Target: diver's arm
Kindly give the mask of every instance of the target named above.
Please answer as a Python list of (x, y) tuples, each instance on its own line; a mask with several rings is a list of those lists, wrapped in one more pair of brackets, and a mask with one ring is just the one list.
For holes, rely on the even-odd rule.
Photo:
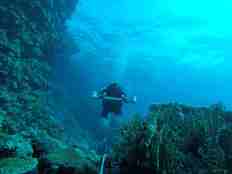
[(104, 88), (100, 90), (97, 94), (97, 96), (98, 98), (102, 98), (107, 95), (106, 90), (106, 88)]
[(129, 103), (129, 99), (125, 93), (124, 92), (121, 96), (122, 100), (126, 103)]
[(99, 91), (93, 91), (92, 98), (97, 98), (95, 99), (104, 98), (102, 97), (106, 96), (106, 89), (104, 88)]
[(136, 103), (137, 99), (136, 97), (133, 97), (133, 99), (129, 99), (126, 94), (123, 94), (121, 97), (124, 102), (127, 103)]

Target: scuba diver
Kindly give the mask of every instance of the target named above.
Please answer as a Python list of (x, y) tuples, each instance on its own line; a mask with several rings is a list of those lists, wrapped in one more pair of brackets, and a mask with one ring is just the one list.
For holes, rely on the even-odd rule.
[(131, 100), (129, 99), (118, 83), (114, 82), (112, 83), (98, 92), (94, 92), (92, 97), (94, 98), (101, 99), (102, 101), (102, 110), (101, 115), (103, 118), (107, 118), (109, 113), (112, 113), (116, 115), (121, 115), (122, 113), (122, 109), (123, 103), (136, 103), (136, 97), (135, 97)]

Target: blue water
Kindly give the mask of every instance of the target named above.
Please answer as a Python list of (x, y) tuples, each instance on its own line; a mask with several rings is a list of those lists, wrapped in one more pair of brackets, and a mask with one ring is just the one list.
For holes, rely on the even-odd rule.
[(100, 2), (96, 0), (81, 0), (74, 15), (67, 23), (68, 28), (79, 47), (79, 52), (72, 56), (71, 63), (73, 67), (72, 72), (76, 73), (76, 78), (66, 76), (65, 85), (68, 85), (67, 91), (71, 97), (75, 97), (77, 102), (75, 104), (81, 108), (82, 114), (88, 115), (97, 115), (100, 111), (100, 105), (86, 98), (93, 90), (97, 90), (111, 82), (117, 80), (130, 96), (136, 95), (138, 99), (137, 105), (129, 105), (124, 108), (126, 117), (135, 112), (145, 114), (148, 108), (151, 103), (158, 103), (177, 102), (197, 106), (208, 105), (219, 102), (223, 102), (227, 107), (231, 109), (232, 87), (232, 75), (231, 66), (232, 25), (230, 12), (232, 8), (232, 2), (228, 0), (214, 1), (207, 0), (203, 1), (199, 0), (146, 0), (142, 1), (136, 0), (120, 0), (116, 1), (102, 0)]

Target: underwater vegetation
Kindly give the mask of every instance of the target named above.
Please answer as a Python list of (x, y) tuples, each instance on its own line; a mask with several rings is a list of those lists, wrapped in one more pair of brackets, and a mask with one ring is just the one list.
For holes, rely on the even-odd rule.
[(14, 0), (10, 1), (6, 0), (1, 0), (0, 5), (0, 71), (0, 174), (16, 174), (41, 173), (45, 174), (56, 173), (92, 173), (96, 170), (95, 163), (97, 159), (95, 152), (87, 152), (76, 146), (66, 143), (64, 129), (56, 120), (56, 114), (53, 110), (51, 104), (52, 96), (48, 93), (53, 84), (49, 84), (50, 78), (53, 72), (53, 63), (55, 58), (55, 54), (61, 49), (69, 58), (76, 46), (70, 39), (66, 31), (65, 24), (66, 19), (70, 17), (77, 4), (77, 0), (60, 0), (56, 1), (50, 0)]
[[(52, 1), (34, 0), (29, 2), (24, 0), (20, 1), (17, 0), (9, 1), (4, 0), (0, 2), (0, 16), (1, 14), (0, 31), (1, 38), (0, 45), (0, 55), (1, 59), (0, 64), (0, 103), (1, 105), (0, 112), (3, 118), (5, 118), (4, 125), (11, 134), (33, 128), (35, 132), (38, 129), (46, 130), (52, 136), (56, 136), (62, 132), (57, 126), (51, 113), (48, 103), (48, 98), (51, 98), (48, 92), (50, 87), (48, 82), (52, 72), (52, 64), (54, 55), (61, 46), (64, 51), (66, 47), (69, 51), (70, 46), (66, 38), (65, 20), (69, 17), (75, 8), (76, 0), (62, 1), (62, 0), (54, 2)], [(47, 124), (44, 123), (46, 119)]]
[[(61, 109), (64, 104), (57, 99), (61, 96), (56, 96), (56, 102), (51, 90), (58, 87), (52, 82), (53, 66), (58, 53), (62, 53), (67, 59), (76, 52), (77, 46), (72, 37), (66, 30), (65, 23), (75, 9), (78, 0), (1, 0), (0, 5), (0, 103), (0, 174), (97, 174), (99, 165), (100, 157), (94, 150), (87, 148), (88, 144), (95, 143), (88, 140), (88, 134), (84, 134), (79, 126), (73, 128), (73, 134), (83, 134), (71, 142), (67, 141), (66, 128), (71, 126), (67, 120), (66, 127), (59, 123), (54, 107)], [(114, 142), (112, 153), (112, 159), (120, 164), (120, 173), (125, 174), (129, 173), (186, 174), (232, 174), (232, 112), (226, 110), (222, 104), (199, 108), (172, 103), (173, 104), (151, 105), (148, 117), (144, 121), (138, 114), (131, 121), (120, 129), (120, 133)], [(71, 110), (63, 113), (69, 120), (74, 119), (77, 108), (72, 114)], [(80, 116), (86, 120), (86, 115)]]
[(114, 159), (120, 163), (122, 167), (122, 173), (148, 173), (187, 174), (220, 174), (218, 173), (228, 174), (232, 172), (231, 164), (232, 142), (232, 122), (227, 121), (229, 117), (231, 117), (232, 112), (226, 111), (222, 104), (218, 104), (208, 107), (196, 108), (175, 103), (171, 103), (169, 104), (151, 105), (149, 115), (146, 120), (142, 120), (139, 116), (135, 116), (128, 124), (121, 128), (121, 133), (113, 149), (112, 155)]

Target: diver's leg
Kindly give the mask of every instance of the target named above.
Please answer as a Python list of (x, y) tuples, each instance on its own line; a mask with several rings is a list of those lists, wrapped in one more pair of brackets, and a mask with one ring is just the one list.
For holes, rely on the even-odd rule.
[(115, 105), (114, 108), (114, 114), (118, 116), (118, 115), (122, 115), (122, 105), (123, 104), (119, 103)]
[(110, 111), (109, 109), (110, 107), (109, 106), (109, 102), (108, 102), (104, 100), (103, 101), (102, 106), (102, 110), (101, 115), (103, 118), (107, 118)]
[(102, 112), (101, 117), (102, 115), (100, 122), (102, 123), (100, 123), (102, 127), (103, 129), (104, 127), (104, 129), (109, 127), (109, 123), (108, 114), (109, 112), (108, 111), (103, 109)]
[(121, 110), (117, 110), (113, 113), (118, 116), (122, 115), (122, 110), (120, 109)]
[(123, 119), (124, 118), (118, 115), (113, 115), (111, 121), (111, 127), (116, 128), (118, 128), (122, 126), (124, 121)]
[(106, 102), (103, 102), (103, 106), (101, 114), (102, 119), (101, 117), (101, 124), (103, 127), (104, 128), (108, 128), (109, 126), (108, 114), (110, 113), (108, 105), (110, 105)]
[(112, 121), (112, 127), (117, 128), (121, 126), (123, 122), (123, 118), (121, 117), (122, 113), (122, 104), (120, 103), (118, 103), (114, 105), (113, 113), (114, 115)]
[(108, 108), (107, 110), (104, 106), (101, 113), (101, 115), (103, 118), (107, 118), (109, 113)]

